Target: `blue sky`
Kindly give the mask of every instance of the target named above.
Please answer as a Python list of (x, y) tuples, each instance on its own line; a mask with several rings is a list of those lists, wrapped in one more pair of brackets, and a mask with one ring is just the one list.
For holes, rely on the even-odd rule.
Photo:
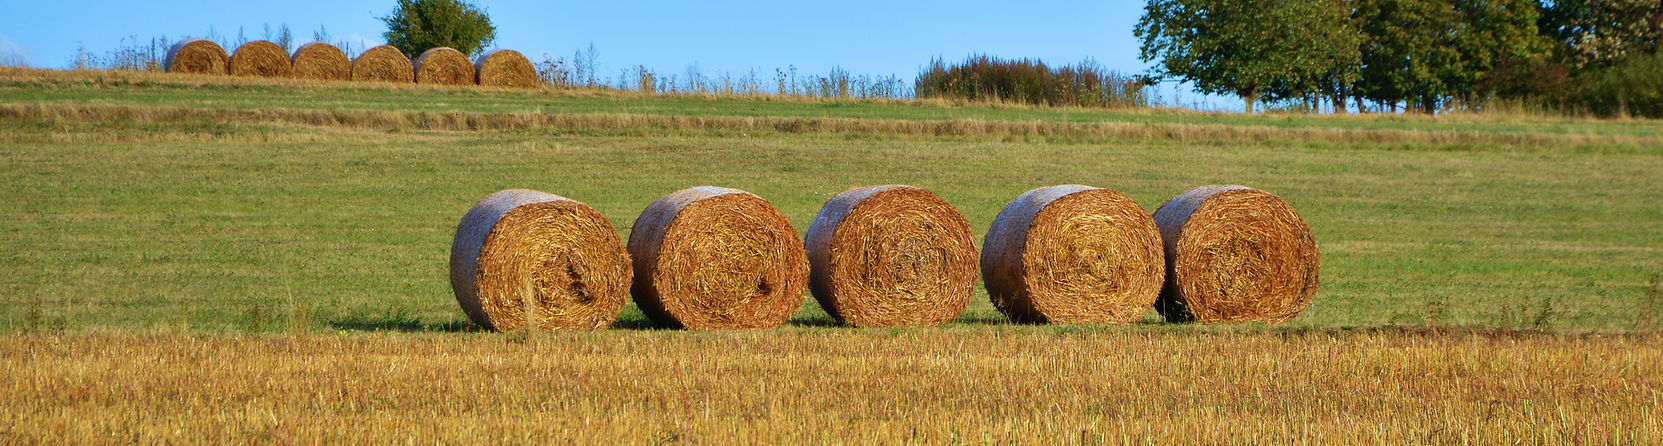
[[(854, 74), (895, 75), (910, 81), (932, 56), (960, 59), (975, 52), (1004, 57), (1033, 57), (1055, 64), (1094, 59), (1104, 66), (1127, 73), (1143, 72), (1132, 30), (1145, 2), (1138, 0), (996, 2), (974, 1), (915, 2), (849, 0), (834, 2), (749, 1), (705, 3), (680, 1), (593, 2), (480, 1), (497, 27), (496, 47), (518, 50), (537, 60), (541, 55), (566, 56), (593, 43), (603, 72), (614, 76), (622, 68), (643, 64), (661, 73), (680, 74), (695, 66), (703, 74), (758, 72), (766, 80), (775, 69), (795, 65), (800, 73), (824, 73), (838, 65)], [(164, 1), (91, 2), (73, 1), (14, 2), (0, 18), (0, 55), (9, 52), (38, 67), (65, 67), (80, 44), (95, 54), (121, 46), (123, 37), (202, 37), (210, 28), (234, 39), (240, 27), (249, 39), (260, 39), (264, 25), (287, 25), (304, 42), (322, 25), (334, 39), (379, 44), (384, 27), (376, 18), (392, 10), (393, 0), (300, 0), (277, 2), (196, 3)], [(1173, 85), (1163, 85), (1163, 95), (1171, 97)]]

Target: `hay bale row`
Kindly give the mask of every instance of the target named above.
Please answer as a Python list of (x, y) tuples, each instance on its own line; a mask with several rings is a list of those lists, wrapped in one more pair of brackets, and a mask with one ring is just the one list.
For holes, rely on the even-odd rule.
[(765, 199), (744, 191), (717, 187), (694, 187), (670, 194), (649, 205), (636, 220), (627, 244), (634, 263), (634, 299), (645, 315), (661, 326), (695, 329), (742, 329), (775, 327), (787, 321), (801, 304), (809, 269), (803, 246), (786, 217)]
[(1155, 308), (1169, 321), (1224, 322), (1261, 321), (1275, 323), (1292, 319), (1308, 306), (1318, 287), (1320, 262), (1316, 243), (1307, 224), (1285, 201), (1267, 192), (1241, 186), (1204, 186), (1178, 195), (1161, 206), (1152, 216), (1161, 232), (1167, 267), (1167, 278)]
[(969, 303), (975, 282), (977, 257), (968, 221), (946, 201), (921, 188), (899, 185), (851, 188), (828, 200), (807, 231), (806, 245), (812, 267), (810, 283), (815, 298), (829, 315), (846, 324), (863, 327), (937, 325), (956, 319)]
[(350, 59), (339, 48), (324, 42), (312, 42), (301, 46), (291, 55), (274, 43), (264, 40), (248, 42), (229, 55), (217, 43), (204, 39), (193, 38), (179, 41), (170, 50), (164, 63), (168, 71), (175, 72), (324, 80), (342, 80), (455, 85), (478, 85), (517, 88), (536, 88), (537, 75), (534, 65), (518, 51), (502, 49), (492, 51), (471, 62), (461, 52), (448, 48), (435, 48), (423, 53), (414, 63), (394, 46), (382, 45), (367, 50), (354, 59)]
[(785, 323), (800, 306), (806, 286), (826, 313), (844, 324), (863, 327), (938, 325), (959, 317), (970, 299), (979, 263), (992, 304), (1013, 321), (1024, 323), (1129, 323), (1141, 319), (1152, 306), (1170, 321), (1228, 322), (1261, 321), (1275, 323), (1291, 319), (1308, 305), (1318, 285), (1319, 258), (1309, 229), (1291, 207), (1274, 195), (1242, 186), (1202, 186), (1171, 199), (1151, 216), (1125, 194), (1079, 184), (1036, 188), (1014, 198), (991, 224), (978, 257), (967, 220), (945, 200), (921, 188), (891, 185), (851, 188), (826, 202), (801, 241), (785, 216), (763, 198), (734, 188), (696, 187), (666, 195), (648, 206), (635, 222), (625, 248), (602, 216), (581, 203), (536, 191), (509, 190), (485, 198), (464, 217), (452, 246), (451, 278), (459, 303), (474, 322), (489, 329), (512, 330), (534, 321), (543, 330), (594, 329), (609, 326), (622, 307), (626, 286), (644, 315), (660, 326), (694, 329), (769, 328)]
[(530, 320), (538, 330), (553, 331), (609, 328), (625, 304), (632, 277), (628, 253), (611, 225), (600, 213), (580, 202), (532, 190), (506, 190), (488, 196), (473, 207), (462, 219), (453, 240), (450, 264), (450, 279), (459, 304), (474, 323), (484, 328), (507, 331), (524, 328)]
[(1166, 270), (1159, 232), (1153, 219), (1132, 199), (1116, 191), (1080, 185), (1064, 185), (1033, 189), (1012, 200), (996, 217), (984, 239), (981, 269), (990, 298), (995, 307), (1014, 321), (1024, 323), (1130, 323), (1142, 318), (1157, 300)]

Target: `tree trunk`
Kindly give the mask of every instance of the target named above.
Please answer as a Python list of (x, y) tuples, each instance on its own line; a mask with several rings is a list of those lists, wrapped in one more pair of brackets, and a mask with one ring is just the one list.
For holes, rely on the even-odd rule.
[(1342, 94), (1337, 94), (1332, 96), (1333, 114), (1350, 114), (1346, 107), (1346, 97)]
[(1256, 94), (1243, 94), (1242, 97), (1244, 101), (1245, 105), (1245, 112), (1250, 115), (1254, 113), (1254, 106), (1256, 98)]

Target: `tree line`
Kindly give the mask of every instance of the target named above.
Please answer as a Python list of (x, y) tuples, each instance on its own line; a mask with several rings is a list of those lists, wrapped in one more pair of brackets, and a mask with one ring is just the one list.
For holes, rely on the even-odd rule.
[(1532, 103), (1564, 110), (1611, 114), (1663, 115), (1663, 63), (1656, 49), (1663, 34), (1663, 0), (1150, 0), (1134, 31), (1143, 61), (1158, 61), (1148, 77), (1192, 82), (1198, 92), (1241, 96), (1249, 113), (1259, 101), (1289, 102), (1316, 109), (1325, 101), (1336, 112), (1356, 110), (1435, 112), (1454, 109), (1480, 109), (1499, 100)]

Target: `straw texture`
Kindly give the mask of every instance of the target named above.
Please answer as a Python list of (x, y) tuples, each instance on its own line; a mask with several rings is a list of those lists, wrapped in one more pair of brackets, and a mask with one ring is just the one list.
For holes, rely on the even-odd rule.
[(953, 320), (966, 308), (974, 285), (978, 257), (967, 220), (947, 202), (922, 188), (900, 185), (849, 188), (828, 201), (809, 228), (806, 243), (812, 268), (810, 285), (816, 299), (829, 315), (847, 324), (863, 327), (937, 325)]
[(483, 199), (464, 216), (453, 239), (449, 276), (458, 301), (469, 318), (484, 328), (505, 331), (522, 329), (529, 319), (539, 331), (589, 330), (610, 327), (625, 304), (632, 276), (629, 257), (615, 230), (599, 212), (579, 202), (537, 191), (518, 189), (497, 192)]
[(1161, 232), (1167, 261), (1167, 280), (1156, 306), (1157, 310), (1170, 321), (1227, 322), (1261, 321), (1275, 323), (1292, 319), (1308, 306), (1318, 287), (1320, 262), (1316, 243), (1307, 224), (1287, 203), (1270, 193), (1242, 186), (1203, 186), (1178, 195), (1161, 206), (1153, 216)]
[(352, 63), (351, 78), (355, 81), (373, 81), (403, 83), (413, 82), (414, 71), (411, 63), (407, 56), (395, 47), (388, 45), (381, 45), (365, 51), (358, 56)]
[(758, 196), (736, 189), (705, 186), (681, 190), (659, 199), (646, 208), (632, 227), (628, 247), (634, 260), (635, 278), (632, 294), (645, 315), (660, 325), (692, 329), (740, 329), (776, 327), (787, 321), (801, 304), (809, 267), (801, 243), (789, 222), (774, 206)]
[(1160, 233), (1153, 220), (1135, 201), (1116, 191), (1080, 185), (1063, 185), (1033, 189), (1018, 196), (1001, 211), (984, 238), (981, 271), (991, 300), (1000, 311), (1016, 322), (1071, 324), (1135, 322), (1147, 314), (1159, 295), (1166, 271)]
[(301, 46), (295, 52), (291, 58), (292, 71), (293, 77), (300, 79), (327, 80), (345, 81), (351, 79), (352, 64), (344, 52), (335, 46), (325, 42), (312, 42)]
[(239, 47), (232, 56), (230, 62), (230, 74), (237, 76), (251, 76), (285, 78), (291, 77), (292, 67), (287, 50), (270, 41), (259, 40), (246, 43)]
[(170, 49), (165, 60), (167, 71), (172, 72), (210, 74), (224, 75), (229, 73), (229, 57), (224, 49), (219, 45), (210, 40), (198, 38), (190, 38), (175, 43)]
[(498, 49), (485, 54), (476, 60), (475, 67), (477, 74), (477, 84), (484, 86), (491, 86), (517, 88), (533, 88), (537, 86), (537, 72), (531, 61), (517, 51), (505, 49)]
[(458, 85), (469, 85), (475, 83), (474, 65), (459, 51), (446, 47), (440, 47), (428, 50), (419, 56), (414, 62), (415, 82), (419, 84)]

